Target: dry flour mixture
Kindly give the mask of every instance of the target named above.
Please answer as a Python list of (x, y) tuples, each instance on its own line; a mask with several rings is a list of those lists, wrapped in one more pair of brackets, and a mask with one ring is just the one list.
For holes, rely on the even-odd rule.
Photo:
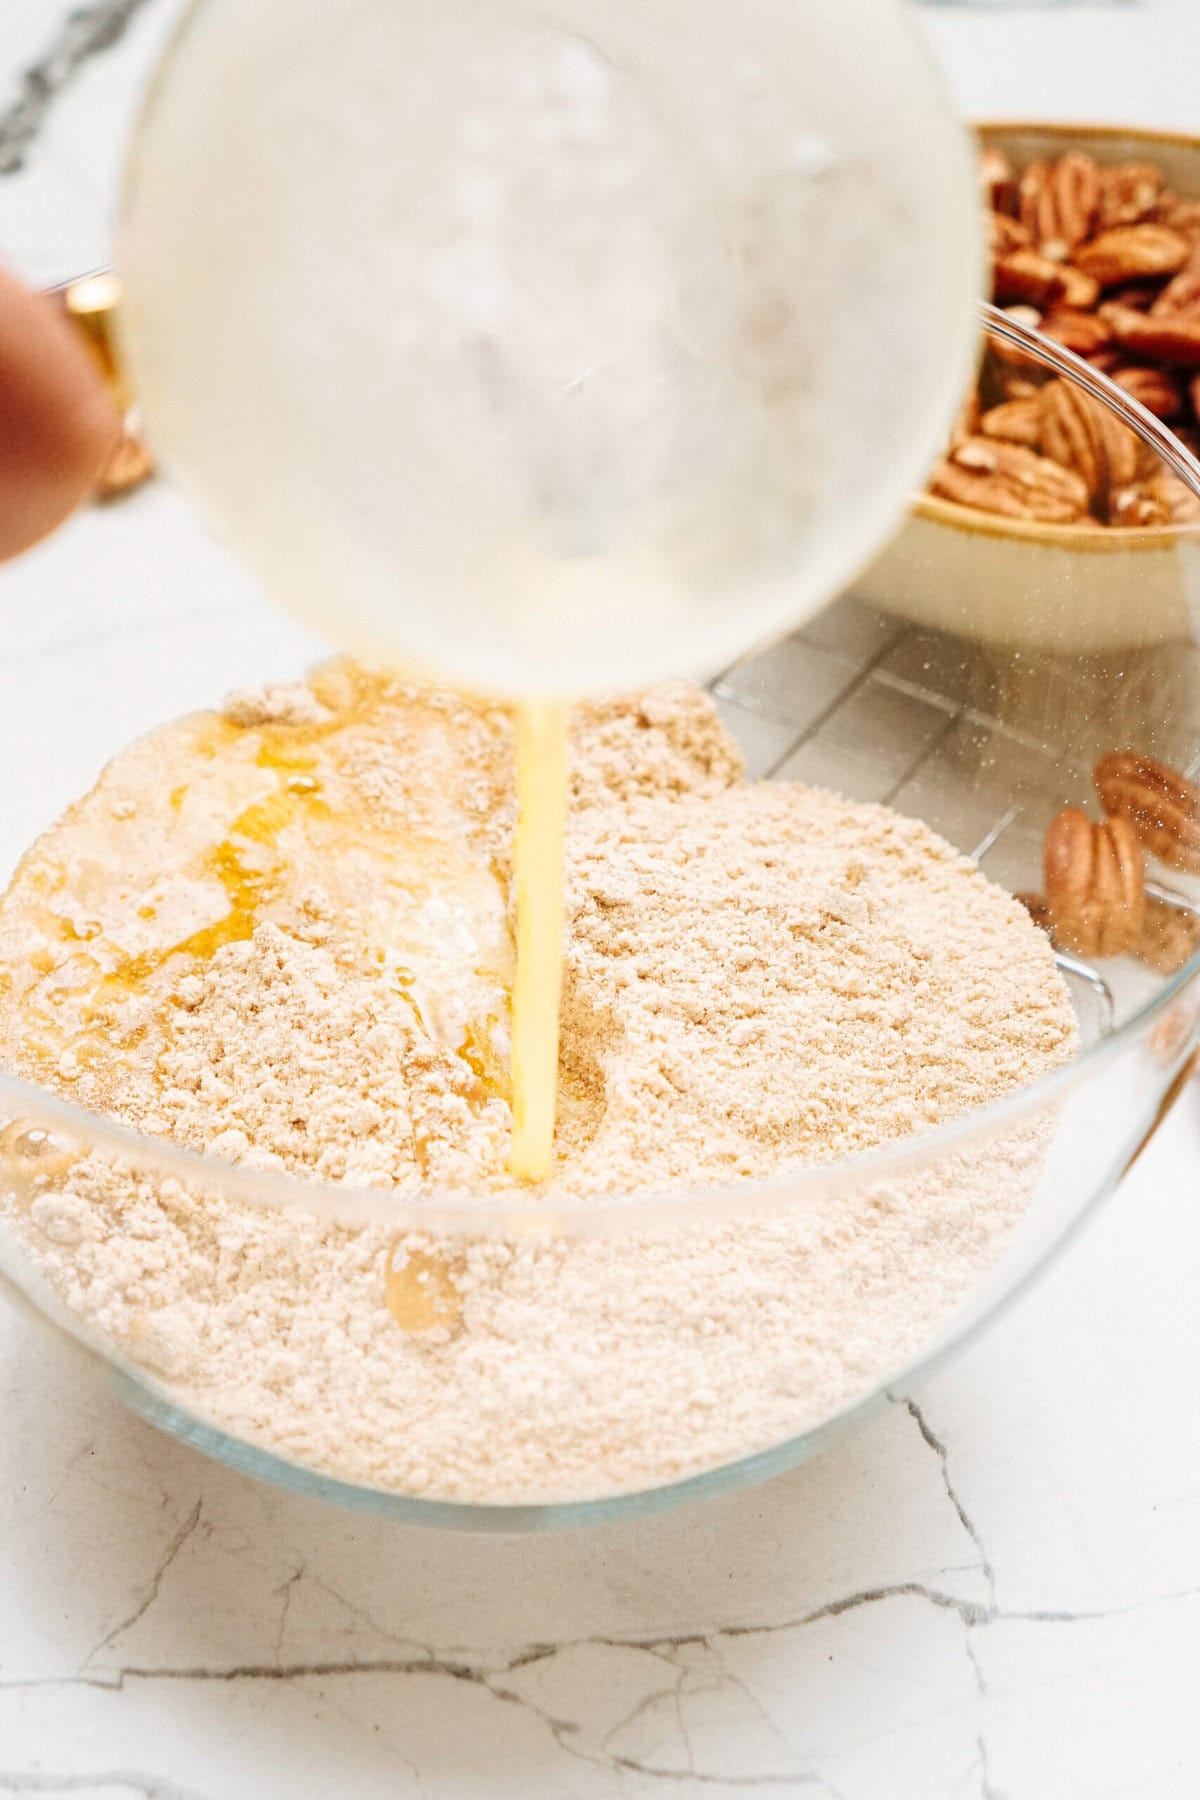
[[(934, 1170), (689, 1221), (689, 1206), (601, 1234), (463, 1238), (413, 1230), (411, 1205), (449, 1191), (522, 1201), (508, 1173), (509, 856), (513, 819), (510, 723), (506, 712), (336, 662), (299, 685), (234, 696), (221, 714), (182, 719), (130, 747), (25, 857), (0, 911), (0, 1049), (9, 1068), (145, 1133), (241, 1163), (394, 1196), (404, 1224), (332, 1225), (304, 1210), (265, 1211), (101, 1152), (50, 1158), (43, 1173), (5, 1182), (7, 1221), (66, 1304), (184, 1403), (231, 1432), (337, 1476), (428, 1497), (515, 1503), (589, 1497), (664, 1482), (783, 1440), (864, 1393), (943, 1323), (1003, 1244), (1035, 1183), (1048, 1126), (1017, 1129)], [(702, 693), (672, 685), (579, 712), (575, 730), (560, 1112), (554, 1178), (528, 1205), (586, 1210), (606, 1198), (749, 1183), (926, 1131), (1035, 1078), (1074, 1053), (1075, 1021), (1047, 941), (1017, 904), (920, 823), (797, 785), (743, 783), (736, 749)], [(2, 1138), (7, 1167), (20, 1162), (20, 1120)]]

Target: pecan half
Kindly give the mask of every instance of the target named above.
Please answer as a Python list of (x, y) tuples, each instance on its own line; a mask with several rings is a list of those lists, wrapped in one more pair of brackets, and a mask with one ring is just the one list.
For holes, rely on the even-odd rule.
[(1068, 262), (1061, 265), (1061, 273), (1063, 282), (1062, 301), (1066, 307), (1085, 311), (1096, 305), (1100, 295), (1100, 284), (1095, 278)]
[(1065, 154), (1052, 164), (1036, 163), (1030, 166), (1020, 184), (1019, 197), (1022, 221), (1043, 256), (1059, 262), (1066, 261), (1077, 246), (1089, 236), (1101, 196), (1100, 172), (1094, 160), (1085, 153), (1074, 151)]
[(1110, 489), (1124, 487), (1136, 479), (1139, 441), (1135, 434), (1072, 384), (1057, 378), (1046, 385), (1041, 394), (1041, 447), (1044, 454), (1079, 475), (1086, 484), (1092, 502), (1105, 511)]
[(1149, 309), (1152, 316), (1157, 317), (1192, 314), (1200, 310), (1200, 249), (1193, 249), (1186, 264), (1161, 291)]
[(1188, 259), (1190, 247), (1187, 239), (1169, 227), (1152, 222), (1114, 228), (1102, 233), (1078, 249), (1074, 259), (1077, 267), (1104, 287), (1177, 273)]
[(1129, 751), (1110, 753), (1095, 764), (1092, 778), (1103, 808), (1110, 818), (1126, 821), (1144, 848), (1169, 865), (1200, 874), (1200, 790), (1182, 775), (1152, 757)]
[(1038, 449), (1041, 440), (1042, 412), (1040, 396), (1036, 394), (1026, 398), (1017, 398), (1000, 403), (982, 414), (978, 421), (978, 429), (985, 437), (996, 438)]
[(1178, 971), (1200, 949), (1200, 915), (1185, 906), (1171, 904), (1152, 896), (1147, 896), (1142, 927), (1135, 949), (1138, 958), (1159, 973), (1169, 975)]
[(1112, 341), (1112, 334), (1107, 322), (1091, 312), (1061, 306), (1048, 314), (1040, 327), (1042, 333), (1078, 355), (1089, 357), (1106, 348)]
[(966, 440), (935, 465), (929, 482), (933, 492), (958, 503), (1014, 518), (1051, 523), (1071, 523), (1081, 518), (1087, 511), (1088, 487), (1075, 472), (1023, 446), (978, 436)]
[(1171, 522), (1169, 509), (1165, 501), (1150, 492), (1144, 485), (1136, 483), (1114, 491), (1109, 497), (1109, 524), (1129, 528), (1161, 527)]
[(1121, 486), (1135, 479), (1138, 472), (1142, 442), (1135, 433), (1106, 408), (1089, 399), (1087, 403), (1097, 424), (1107, 463), (1107, 479), (1110, 487)]
[(1016, 301), (1042, 306), (1061, 297), (1067, 285), (1061, 265), (1042, 256), (1033, 249), (1019, 248), (997, 256), (993, 267), (993, 288), (996, 299), (1001, 302)]
[(1170, 204), (1165, 205), (1161, 203), (1155, 209), (1154, 217), (1193, 242), (1200, 241), (1200, 202), (1179, 200), (1176, 196), (1171, 196)]
[[(1131, 951), (1136, 957), (1157, 972), (1166, 975), (1176, 973), (1200, 949), (1200, 914), (1185, 906), (1164, 901), (1146, 894), (1141, 929)], [(1013, 896), (1027, 911), (1033, 923), (1053, 935), (1053, 923), (1050, 906), (1044, 895), (1028, 892), (1018, 892)]]
[(1180, 316), (1152, 317), (1129, 308), (1108, 304), (1101, 308), (1100, 315), (1110, 327), (1117, 342), (1136, 357), (1187, 367), (1200, 367), (1200, 319)]
[(1044, 873), (1046, 897), (1054, 938), (1061, 946), (1084, 956), (1115, 956), (1133, 947), (1141, 932), (1145, 904), (1143, 860), (1138, 838), (1128, 821), (1120, 816), (1095, 825), (1081, 809), (1069, 808), (1059, 813), (1048, 826), (1044, 844)]
[(1100, 195), (1096, 223), (1099, 230), (1136, 223), (1151, 216), (1160, 200), (1164, 186), (1162, 172), (1153, 164), (1129, 162), (1102, 169), (1100, 173)]
[(1040, 446), (1044, 453), (1065, 468), (1073, 469), (1086, 484), (1090, 500), (1094, 501), (1105, 493), (1108, 485), (1104, 448), (1094, 410), (1084, 395), (1062, 380), (1049, 382), (1042, 395)]
[(1165, 370), (1135, 365), (1117, 369), (1113, 373), (1113, 380), (1144, 407), (1160, 419), (1170, 419), (1179, 412), (1183, 404), (1183, 394), (1179, 385)]
[(1170, 523), (1180, 525), (1192, 525), (1200, 523), (1200, 496), (1185, 482), (1162, 466), (1146, 480), (1147, 490), (1166, 507)]

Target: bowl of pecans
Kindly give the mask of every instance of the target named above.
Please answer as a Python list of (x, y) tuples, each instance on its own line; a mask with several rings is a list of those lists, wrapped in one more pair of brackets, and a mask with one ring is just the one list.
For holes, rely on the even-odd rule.
[(1200, 503), (1183, 476), (1200, 447), (1200, 140), (1148, 132), (1067, 125), (988, 125), (981, 127), (981, 183), (991, 251), (991, 292), (978, 380), (907, 524), (863, 585), (894, 612), (983, 641), (1074, 653), (1103, 652), (1187, 635), (1200, 589)]

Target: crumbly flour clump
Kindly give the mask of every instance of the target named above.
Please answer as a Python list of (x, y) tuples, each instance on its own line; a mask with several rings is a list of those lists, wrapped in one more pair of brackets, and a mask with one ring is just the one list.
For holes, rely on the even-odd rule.
[[(1003, 1244), (1036, 1182), (1051, 1115), (908, 1173), (789, 1192), (783, 1176), (928, 1130), (1037, 1077), (1074, 1053), (1074, 1016), (1047, 943), (1022, 908), (917, 821), (796, 785), (743, 783), (737, 753), (704, 695), (682, 683), (579, 711), (575, 736), (557, 1168), (540, 1196), (517, 1193), (507, 1173), (512, 727), (504, 710), (404, 684), (345, 662), (167, 727), (128, 749), (24, 859), (0, 911), (0, 1051), (17, 1072), (144, 1133), (247, 1165), (380, 1194), (375, 1223), (347, 1226), (301, 1207), (264, 1211), (229, 1197), (215, 1178), (182, 1181), (100, 1151), (51, 1150), (16, 1119), (3, 1135), (6, 1219), (66, 1304), (185, 1403), (235, 1434), (338, 1476), (429, 1497), (504, 1503), (579, 1498), (658, 1484), (776, 1443), (848, 1404), (943, 1324)], [(550, 1215), (546, 1235), (460, 1235), (419, 1229), (422, 1203), (467, 1193)], [(720, 1214), (677, 1200), (615, 1228), (604, 1201), (728, 1186), (736, 1202)], [(778, 1177), (771, 1200), (737, 1189)]]

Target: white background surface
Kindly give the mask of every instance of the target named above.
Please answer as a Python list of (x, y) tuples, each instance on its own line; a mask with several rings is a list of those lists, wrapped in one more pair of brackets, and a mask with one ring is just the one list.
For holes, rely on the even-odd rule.
[[(758, 1489), (658, 1520), (541, 1540), (465, 1538), (411, 1531), (282, 1496), (212, 1466), (134, 1421), (27, 1320), (0, 1310), (0, 1793), (296, 1800), (341, 1793), (418, 1800), (527, 1796), (643, 1800), (651, 1796), (831, 1795), (840, 1800), (1193, 1800), (1200, 1791), (1200, 1092), (1193, 1086), (1097, 1225), (1038, 1289), (919, 1397), (920, 1415), (894, 1407), (815, 1464)], [(146, 514), (92, 516), (0, 581), (0, 705), (20, 709), (35, 659), (51, 657), (82, 705), (125, 634), (150, 656), (159, 618), (193, 618), (210, 647), (192, 675), (198, 701), (222, 686), (233, 589), (178, 505), (159, 498), (149, 541)], [(1110, 118), (1200, 130), (1200, 9), (1190, 0), (1043, 14), (922, 14), (972, 113)], [(104, 260), (116, 145), (174, 0), (149, 0), (124, 41), (89, 65), (55, 106), (23, 173), (0, 179), (0, 254), (40, 281)], [(42, 0), (5, 0), (0, 19), (0, 82), (14, 79), (53, 35), (55, 7)], [(38, 583), (77, 587), (92, 612), (72, 653), (38, 627)], [(65, 795), (85, 781), (97, 739), (92, 727), (58, 749)], [(5, 842), (26, 836), (20, 793), (6, 801)]]

